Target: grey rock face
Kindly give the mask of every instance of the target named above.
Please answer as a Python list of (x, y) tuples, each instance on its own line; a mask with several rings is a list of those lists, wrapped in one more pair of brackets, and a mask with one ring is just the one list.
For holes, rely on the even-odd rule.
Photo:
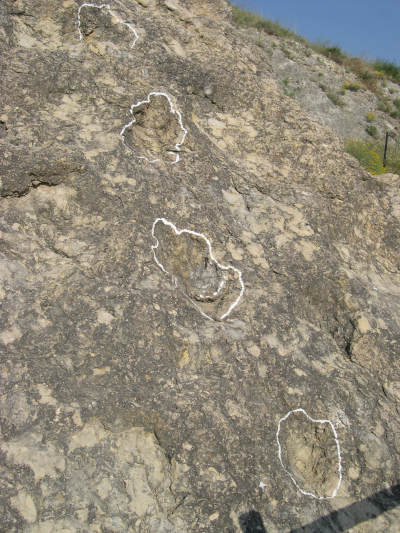
[[(232, 25), (225, 1), (114, 1), (110, 5), (118, 20), (95, 8), (82, 16), (82, 41), (78, 31), (78, 1), (8, 0), (1, 3), (0, 218), (0, 529), (9, 532), (241, 532), (253, 526), (272, 532), (291, 531), (398, 483), (400, 438), (399, 409), (400, 220), (398, 182), (391, 176), (373, 178), (343, 151), (341, 140), (309, 116), (271, 80), (266, 53)], [(303, 419), (282, 429), (282, 461), (305, 487), (316, 490), (320, 500), (301, 493), (282, 467), (276, 437), (279, 420), (301, 406), (313, 420), (329, 420), (337, 433), (342, 459), (342, 481), (335, 498), (328, 499), (337, 480), (337, 455), (330, 425), (310, 429)], [(373, 520), (357, 515), (363, 531), (398, 531), (399, 508), (374, 507)], [(180, 121), (166, 97), (156, 97), (136, 108), (151, 93), (167, 93), (187, 133), (184, 140)], [(194, 233), (179, 234), (162, 224), (151, 231), (157, 218)], [(138, 38), (132, 47), (132, 33), (125, 23), (136, 29)]]

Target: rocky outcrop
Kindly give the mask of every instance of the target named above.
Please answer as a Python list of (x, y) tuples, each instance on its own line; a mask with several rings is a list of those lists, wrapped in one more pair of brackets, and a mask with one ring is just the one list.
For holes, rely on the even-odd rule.
[(73, 531), (190, 532), (251, 531), (286, 532), (314, 523), (317, 532), (324, 515), (326, 531), (340, 531), (345, 522), (356, 530), (396, 532), (400, 507), (370, 498), (385, 488), (385, 502), (398, 493), (386, 490), (398, 484), (400, 455), (398, 342), (400, 334), (400, 220), (398, 182), (394, 176), (373, 177), (345, 152), (337, 134), (312, 119), (272, 78), (266, 52), (231, 23), (228, 5), (222, 0), (114, 0), (108, 8), (88, 7), (78, 28), (79, 1), (6, 0), (0, 4), (1, 87), (0, 136), (0, 315), (1, 527), (3, 531), (46, 532)]

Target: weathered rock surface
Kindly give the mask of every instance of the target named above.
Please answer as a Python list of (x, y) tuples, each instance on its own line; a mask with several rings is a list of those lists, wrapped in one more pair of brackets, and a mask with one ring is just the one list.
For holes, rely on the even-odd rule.
[[(338, 136), (312, 119), (272, 81), (266, 52), (233, 26), (224, 0), (115, 0), (110, 5), (118, 20), (95, 8), (83, 21), (82, 41), (78, 32), (78, 1), (6, 0), (0, 3), (1, 164), (0, 185), (0, 530), (7, 532), (189, 532), (254, 531), (263, 524), (267, 532), (288, 532), (400, 482), (400, 371), (399, 367), (400, 309), (400, 196), (394, 176), (372, 177), (344, 152)], [(290, 479), (279, 461), (276, 435), (279, 421), (290, 411), (301, 407), (315, 420), (328, 419), (335, 427), (340, 445), (343, 478), (335, 499), (318, 499), (303, 494)], [(333, 491), (337, 453), (330, 431), (301, 435), (302, 422), (288, 428), (283, 458), (300, 480), (323, 496)], [(399, 507), (384, 512), (376, 505), (367, 517), (345, 518), (355, 531), (398, 531)], [(221, 271), (201, 237), (165, 232), (156, 233), (168, 276), (155, 261), (153, 225), (157, 217), (208, 238), (218, 265), (230, 265), (237, 270)], [(184, 140), (179, 119), (163, 96), (135, 108), (152, 93), (167, 94), (187, 133)], [(222, 321), (222, 314), (240, 292), (237, 272), (241, 273), (245, 290), (239, 302)], [(325, 531), (341, 531), (338, 520), (331, 519)], [(128, 24), (138, 31), (134, 46)], [(124, 142), (123, 127), (130, 123), (129, 135)]]

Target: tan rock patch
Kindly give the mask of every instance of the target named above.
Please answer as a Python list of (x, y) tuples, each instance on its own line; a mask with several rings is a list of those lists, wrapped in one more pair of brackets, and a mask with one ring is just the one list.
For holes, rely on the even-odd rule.
[(11, 499), (11, 503), (14, 508), (16, 508), (26, 522), (30, 523), (34, 523), (37, 518), (37, 511), (33, 500), (30, 494), (23, 490), (21, 490), (16, 496)]

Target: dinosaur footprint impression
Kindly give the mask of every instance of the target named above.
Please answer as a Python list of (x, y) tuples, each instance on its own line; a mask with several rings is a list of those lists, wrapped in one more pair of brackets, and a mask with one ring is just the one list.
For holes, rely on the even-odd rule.
[(119, 41), (123, 40), (130, 41), (130, 46), (133, 47), (138, 39), (139, 36), (135, 28), (129, 23), (125, 22), (112, 10), (108, 4), (102, 4), (84, 3), (79, 6), (77, 19), (79, 40), (92, 43), (96, 40), (100, 42), (106, 42), (112, 45), (119, 47)]
[(181, 113), (175, 108), (168, 94), (161, 92), (150, 92), (146, 99), (131, 106), (130, 111), (133, 116), (132, 120), (121, 129), (121, 135), (123, 142), (134, 154), (138, 158), (153, 163), (164, 160), (173, 164), (179, 161), (179, 154), (181, 146), (185, 140), (188, 131), (183, 126)]
[(340, 446), (335, 428), (329, 420), (316, 420), (310, 417), (304, 409), (299, 408), (289, 412), (279, 422), (276, 437), (278, 445), (278, 456), (283, 468), (295, 485), (303, 494), (319, 499), (334, 498), (340, 486), (342, 478), (342, 468)]
[(152, 247), (155, 261), (162, 271), (169, 275), (177, 287), (181, 289), (203, 316), (212, 320), (221, 320), (226, 319), (240, 301), (244, 291), (244, 285), (242, 279), (242, 273), (236, 268), (230, 265), (223, 265), (218, 262), (213, 255), (210, 241), (202, 234), (186, 229), (178, 230), (175, 225), (163, 218), (158, 218), (153, 222), (152, 235), (155, 242)]

